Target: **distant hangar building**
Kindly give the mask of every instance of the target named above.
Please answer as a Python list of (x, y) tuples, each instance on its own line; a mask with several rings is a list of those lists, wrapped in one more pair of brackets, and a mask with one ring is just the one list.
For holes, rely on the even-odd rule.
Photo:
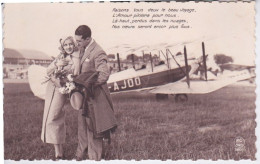
[(4, 59), (3, 64), (4, 78), (27, 78), (27, 70), (29, 66), (34, 64), (35, 65), (47, 66), (52, 62), (52, 58), (44, 53), (39, 51), (33, 50), (17, 50), (9, 48), (5, 48), (3, 53)]

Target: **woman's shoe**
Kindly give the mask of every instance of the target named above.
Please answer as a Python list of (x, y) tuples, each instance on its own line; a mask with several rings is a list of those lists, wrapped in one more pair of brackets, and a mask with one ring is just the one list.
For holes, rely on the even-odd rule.
[(55, 157), (55, 161), (62, 160), (64, 160), (65, 159), (64, 154), (63, 156), (59, 156)]

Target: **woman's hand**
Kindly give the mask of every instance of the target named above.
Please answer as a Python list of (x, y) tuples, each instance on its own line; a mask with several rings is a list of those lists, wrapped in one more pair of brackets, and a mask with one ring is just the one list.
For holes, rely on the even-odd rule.
[(55, 64), (57, 67), (63, 67), (67, 65), (68, 65), (69, 61), (67, 61), (64, 59), (58, 59)]

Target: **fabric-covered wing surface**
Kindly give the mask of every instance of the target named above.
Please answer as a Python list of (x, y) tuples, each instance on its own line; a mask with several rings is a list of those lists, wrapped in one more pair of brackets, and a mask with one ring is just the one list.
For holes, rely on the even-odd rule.
[(241, 80), (243, 80), (251, 78), (253, 76), (246, 70), (242, 71), (239, 71), (231, 73), (227, 75), (224, 75), (215, 79), (216, 80), (206, 81), (191, 81), (190, 83), (190, 88), (185, 81), (181, 81), (160, 86), (156, 87), (156, 88), (151, 90), (150, 92), (152, 93), (167, 94), (179, 94), (183, 93), (184, 94), (203, 94), (212, 92), (217, 90), (221, 88)]
[(35, 96), (36, 96), (42, 99), (45, 99), (46, 89), (48, 81), (43, 84), (42, 83), (47, 80), (46, 79), (47, 74), (46, 73), (46, 68), (41, 66), (35, 65), (33, 65), (29, 67), (28, 72), (28, 77), (29, 83), (31, 90)]

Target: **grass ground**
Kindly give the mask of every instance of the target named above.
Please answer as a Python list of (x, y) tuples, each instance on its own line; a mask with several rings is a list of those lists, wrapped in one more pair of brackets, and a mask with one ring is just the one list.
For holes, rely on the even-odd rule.
[[(154, 95), (148, 94), (129, 93), (112, 95), (116, 116), (118, 120), (119, 126), (117, 130), (112, 136), (112, 141), (111, 145), (106, 147), (105, 159), (109, 160), (116, 159), (123, 159), (127, 160), (132, 159), (140, 160), (145, 159), (159, 159), (163, 160), (170, 159), (174, 160), (185, 159), (197, 160), (198, 159), (210, 159), (214, 160), (223, 159), (233, 159), (237, 160), (244, 159), (248, 159), (255, 160), (256, 147), (255, 146), (256, 139), (255, 132), (255, 98), (254, 87), (230, 86), (209, 94), (201, 95), (189, 95), (189, 102), (181, 103), (174, 102), (174, 97), (170, 97), (168, 101), (157, 102)], [(47, 144), (43, 144), (40, 138), (44, 101), (32, 96), (28, 84), (4, 84), (4, 158), (14, 160), (27, 159), (31, 160), (36, 159), (52, 159), (54, 152), (52, 145)], [(65, 146), (65, 155), (68, 160), (73, 159), (77, 145), (77, 111), (72, 110), (69, 103), (65, 105), (66, 111), (67, 136)], [(235, 138), (240, 136), (244, 138), (245, 142), (245, 151), (235, 151)]]

